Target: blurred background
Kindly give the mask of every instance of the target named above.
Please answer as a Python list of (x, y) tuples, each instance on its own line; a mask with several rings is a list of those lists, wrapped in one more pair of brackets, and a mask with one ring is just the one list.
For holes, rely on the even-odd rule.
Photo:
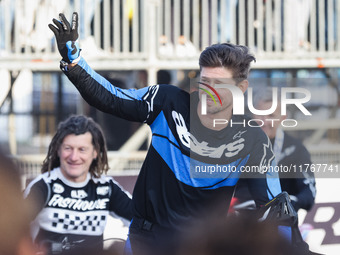
[(53, 34), (47, 26), (61, 11), (69, 19), (73, 11), (79, 12), (79, 42), (82, 49), (82, 55), (95, 70), (115, 85), (122, 88), (139, 88), (159, 83), (168, 83), (190, 91), (190, 80), (198, 76), (198, 58), (201, 51), (210, 44), (225, 42), (247, 45), (258, 59), (252, 66), (249, 85), (255, 88), (263, 86), (282, 87), (302, 87), (311, 91), (311, 100), (305, 105), (313, 116), (304, 116), (296, 108), (290, 111), (290, 117), (298, 120), (298, 126), (286, 130), (294, 136), (300, 138), (311, 153), (313, 163), (331, 165), (333, 173), (317, 174), (317, 191), (316, 204), (312, 211), (300, 213), (300, 224), (304, 224), (304, 236), (314, 250), (328, 254), (336, 254), (340, 249), (340, 132), (339, 110), (340, 102), (340, 0), (69, 0), (0, 0), (0, 146), (17, 161), (23, 172), (23, 185), (40, 173), (40, 167), (58, 123), (72, 114), (84, 114), (92, 117), (101, 125), (106, 135), (110, 158), (110, 174), (116, 176), (128, 190), (132, 191), (136, 175), (143, 161), (150, 137), (149, 129), (143, 124), (129, 122), (101, 112), (88, 105), (59, 69), (59, 56)]

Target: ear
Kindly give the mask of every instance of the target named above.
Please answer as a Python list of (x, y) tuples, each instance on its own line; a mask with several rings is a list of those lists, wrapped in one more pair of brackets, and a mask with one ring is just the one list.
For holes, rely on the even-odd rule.
[(249, 84), (248, 80), (244, 80), (240, 82), (240, 84), (239, 82), (237, 86), (241, 89), (243, 93), (245, 93), (247, 89)]
[(98, 154), (96, 150), (94, 150), (93, 155), (93, 160), (95, 160), (97, 158)]

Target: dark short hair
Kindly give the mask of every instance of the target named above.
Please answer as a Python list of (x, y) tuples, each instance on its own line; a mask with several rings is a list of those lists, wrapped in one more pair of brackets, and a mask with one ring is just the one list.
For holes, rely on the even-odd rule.
[(93, 160), (89, 171), (93, 177), (98, 177), (102, 174), (107, 172), (109, 168), (108, 163), (106, 143), (102, 130), (98, 124), (96, 124), (92, 118), (81, 115), (72, 115), (67, 119), (59, 124), (57, 131), (52, 140), (49, 146), (47, 155), (43, 163), (42, 168), (42, 173), (49, 171), (52, 169), (60, 166), (60, 160), (58, 156), (58, 151), (64, 139), (68, 135), (73, 134), (78, 135), (90, 132), (92, 136), (92, 143), (97, 153), (97, 159)]
[(214, 44), (206, 48), (201, 54), (199, 60), (199, 65), (201, 70), (203, 66), (204, 67), (225, 67), (232, 70), (233, 77), (236, 81), (240, 81), (248, 78), (250, 68), (250, 64), (252, 61), (256, 61), (255, 57), (249, 52), (249, 48), (245, 46), (240, 45), (236, 45), (229, 43), (223, 43), (221, 44)]

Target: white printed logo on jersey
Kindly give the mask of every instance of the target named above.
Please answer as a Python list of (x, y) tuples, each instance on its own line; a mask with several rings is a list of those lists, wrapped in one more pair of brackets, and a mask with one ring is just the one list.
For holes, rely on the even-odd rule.
[(186, 126), (183, 116), (175, 111), (172, 111), (172, 116), (174, 121), (176, 125), (176, 130), (179, 137), (183, 145), (184, 145), (188, 148), (190, 148), (190, 134)]
[(109, 202), (108, 198), (93, 200), (95, 201), (89, 201), (85, 200), (66, 197), (64, 197), (58, 194), (54, 194), (53, 196), (48, 203), (48, 206), (53, 207), (57, 207), (67, 209), (84, 211), (93, 210), (103, 210), (107, 209), (107, 206)]
[(208, 146), (208, 142), (204, 141), (200, 142), (191, 134), (189, 132), (186, 126), (183, 116), (175, 111), (172, 111), (172, 116), (174, 121), (176, 125), (176, 130), (179, 137), (183, 145), (189, 148), (194, 152), (202, 156), (207, 156), (213, 158), (221, 158), (226, 149), (228, 151), (224, 155), (227, 157), (232, 157), (238, 154), (244, 147), (244, 143), (245, 139), (244, 138), (240, 138), (242, 134), (247, 131), (240, 132), (234, 136), (234, 139), (239, 138), (239, 139), (235, 141), (228, 144), (223, 144), (218, 147), (212, 147)]
[[(154, 85), (156, 86), (151, 86), (147, 93), (144, 97), (143, 99), (145, 100), (148, 105), (148, 112), (153, 111), (153, 102), (156, 95), (158, 91), (159, 87), (159, 85)], [(147, 100), (150, 95), (151, 97), (151, 99), (149, 100)]]
[(74, 198), (81, 199), (86, 197), (89, 195), (83, 190), (72, 190), (71, 193), (71, 197)]
[(228, 157), (232, 157), (238, 154), (244, 147), (244, 143), (245, 139), (243, 138), (241, 138), (231, 143), (227, 144), (227, 148), (228, 152), (225, 153), (225, 156)]
[(57, 194), (63, 193), (65, 189), (64, 188), (61, 184), (57, 183), (54, 183), (52, 189), (54, 193), (59, 193)]
[(246, 130), (242, 131), (240, 131), (233, 136), (233, 139), (241, 138), (242, 134), (243, 134), (248, 131)]
[(110, 189), (109, 186), (100, 186), (102, 187), (97, 187), (96, 191), (98, 195), (100, 195), (104, 196), (108, 194)]
[(191, 135), (191, 150), (199, 155), (203, 156), (207, 156), (211, 158), (221, 158), (223, 154), (223, 152), (226, 157), (232, 157), (238, 154), (244, 147), (244, 143), (245, 139), (241, 138), (235, 141), (228, 144), (223, 144), (218, 147), (213, 147), (209, 146), (207, 142), (203, 141), (199, 143), (195, 137)]
[[(260, 163), (259, 168), (259, 172), (262, 174), (268, 171), (274, 158), (274, 155), (271, 148), (271, 143), (269, 139), (269, 137), (267, 143), (268, 144), (263, 144), (263, 156)], [(268, 160), (268, 158), (270, 154), (272, 155)]]

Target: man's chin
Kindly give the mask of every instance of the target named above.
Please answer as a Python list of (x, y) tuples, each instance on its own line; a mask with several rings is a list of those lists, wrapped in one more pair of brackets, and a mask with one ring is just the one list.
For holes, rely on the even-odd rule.
[(215, 114), (221, 111), (221, 109), (214, 107), (210, 108), (207, 108), (207, 114)]

